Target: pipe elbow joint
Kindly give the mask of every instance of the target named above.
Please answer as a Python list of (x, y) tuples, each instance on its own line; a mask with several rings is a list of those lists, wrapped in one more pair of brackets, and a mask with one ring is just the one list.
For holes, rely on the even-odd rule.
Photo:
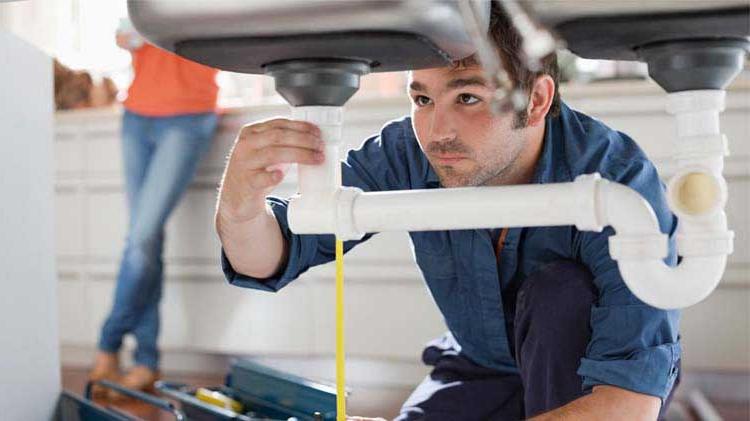
[(322, 192), (315, 194), (298, 194), (289, 199), (288, 216), (289, 227), (292, 232), (296, 234), (316, 234), (333, 233), (336, 222), (336, 215), (335, 200), (336, 190), (329, 192)]
[(356, 200), (363, 192), (361, 189), (354, 187), (341, 187), (336, 194), (336, 226), (335, 230), (337, 238), (344, 241), (353, 240), (359, 240), (364, 237), (365, 233), (357, 229), (354, 216), (354, 204)]
[(290, 199), (288, 211), (288, 218), (290, 230), (296, 234), (329, 234), (334, 233), (340, 240), (359, 240), (365, 235), (356, 228), (353, 209), (355, 200), (362, 194), (362, 189), (351, 187), (341, 187), (332, 191), (315, 194), (297, 195)]
[(579, 208), (576, 217), (575, 225), (578, 230), (587, 231), (601, 232), (606, 224), (597, 204), (599, 202), (600, 190), (608, 181), (602, 178), (599, 173), (594, 173), (576, 176), (573, 186), (575, 196), (579, 198)]
[(620, 261), (627, 260), (664, 259), (668, 254), (668, 237), (660, 231), (658, 221), (649, 203), (636, 191), (626, 186), (600, 179), (597, 192), (599, 196), (597, 214), (603, 221), (603, 225), (611, 225), (617, 234), (609, 238), (610, 253), (613, 259)]

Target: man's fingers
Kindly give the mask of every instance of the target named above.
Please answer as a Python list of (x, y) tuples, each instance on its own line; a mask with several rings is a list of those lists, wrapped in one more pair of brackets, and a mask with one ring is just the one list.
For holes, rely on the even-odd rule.
[(250, 169), (264, 169), (274, 164), (287, 163), (297, 163), (309, 165), (315, 165), (322, 164), (325, 159), (324, 154), (319, 151), (314, 151), (309, 149), (293, 147), (270, 147), (254, 151), (256, 152), (248, 156), (244, 164)]
[(261, 133), (269, 130), (278, 129), (284, 129), (309, 133), (320, 136), (320, 129), (315, 125), (309, 122), (296, 120), (292, 120), (284, 118), (276, 118), (244, 127), (243, 126), (243, 131), (247, 130), (251, 133)]
[(323, 150), (325, 146), (324, 141), (318, 136), (308, 132), (302, 132), (285, 129), (276, 128), (255, 135), (250, 139), (248, 143), (251, 148), (257, 150), (269, 147), (284, 146), (288, 146), (311, 149), (312, 150)]
[(248, 182), (249, 186), (254, 189), (260, 190), (275, 186), (281, 182), (283, 178), (283, 174), (281, 170), (274, 170), (272, 171), (258, 171), (253, 174), (249, 177)]
[(294, 163), (309, 165), (319, 165), (325, 162), (324, 145), (320, 137), (320, 131), (312, 124), (306, 122), (283, 119), (277, 119), (244, 127), (233, 146), (221, 188), (221, 200), (227, 214), (250, 216), (257, 215), (264, 202), (260, 198), (283, 181), (284, 173), (283, 168)]

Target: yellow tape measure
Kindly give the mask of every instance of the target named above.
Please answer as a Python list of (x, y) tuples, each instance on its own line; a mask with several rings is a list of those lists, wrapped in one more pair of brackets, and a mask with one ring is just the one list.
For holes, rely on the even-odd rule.
[(345, 358), (344, 335), (344, 301), (343, 278), (343, 242), (337, 239), (335, 245), (336, 267), (336, 279), (335, 283), (336, 295), (336, 363), (336, 387), (337, 393), (336, 397), (337, 417), (337, 421), (346, 421), (346, 415), (345, 378)]

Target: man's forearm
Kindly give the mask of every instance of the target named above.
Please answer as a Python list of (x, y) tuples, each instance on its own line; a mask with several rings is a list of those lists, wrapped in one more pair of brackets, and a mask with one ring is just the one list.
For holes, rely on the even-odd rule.
[(258, 278), (265, 278), (275, 275), (286, 260), (287, 247), (285, 238), (282, 234), (278, 223), (271, 209), (266, 206), (266, 211), (261, 213), (256, 217), (247, 221), (234, 221), (224, 216), (219, 210), (216, 215), (216, 229), (223, 247), (225, 254), (235, 271), (247, 275)]
[(661, 402), (659, 398), (630, 391), (612, 386), (595, 386), (591, 394), (575, 400), (559, 408), (532, 418), (531, 421), (574, 420), (596, 420), (605, 419), (609, 421), (624, 420), (652, 421), (657, 419), (659, 413)]

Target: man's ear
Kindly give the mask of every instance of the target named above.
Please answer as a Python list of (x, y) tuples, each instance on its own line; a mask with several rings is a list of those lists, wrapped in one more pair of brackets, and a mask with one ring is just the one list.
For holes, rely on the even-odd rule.
[(536, 126), (543, 123), (550, 108), (555, 95), (555, 87), (554, 80), (548, 75), (544, 74), (537, 77), (531, 89), (529, 101), (527, 108), (527, 125), (532, 126)]

